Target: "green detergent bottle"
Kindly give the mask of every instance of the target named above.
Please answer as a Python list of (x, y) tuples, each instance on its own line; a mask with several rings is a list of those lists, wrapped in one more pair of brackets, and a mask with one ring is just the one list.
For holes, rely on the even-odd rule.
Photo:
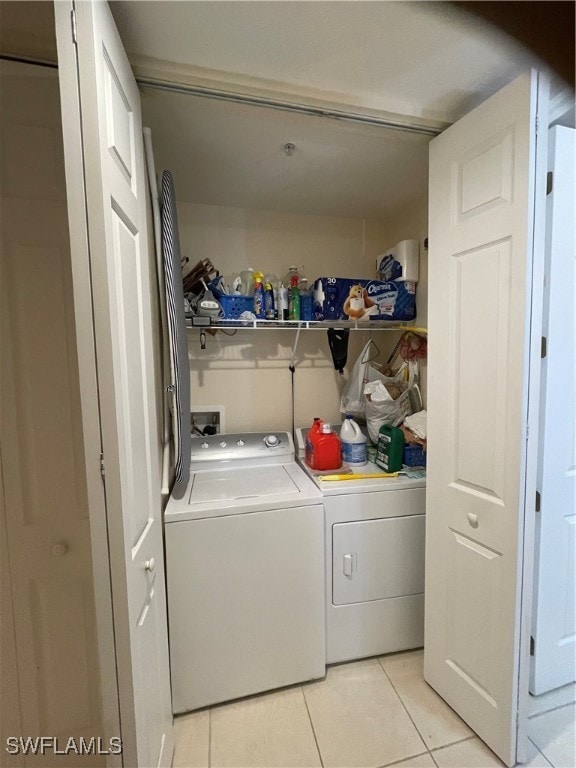
[(404, 443), (404, 434), (401, 429), (388, 425), (383, 425), (379, 431), (377, 450), (376, 464), (387, 472), (394, 472), (399, 471), (402, 467), (402, 462)]

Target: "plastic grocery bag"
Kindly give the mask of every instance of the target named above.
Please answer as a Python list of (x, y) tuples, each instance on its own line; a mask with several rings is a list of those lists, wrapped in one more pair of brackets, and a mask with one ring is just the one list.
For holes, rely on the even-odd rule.
[(358, 357), (353, 367), (349, 377), (341, 393), (340, 408), (341, 413), (350, 415), (357, 419), (365, 420), (366, 411), (366, 399), (364, 393), (364, 387), (369, 382), (377, 380), (383, 380), (386, 378), (371, 363), (370, 356), (371, 346), (375, 346), (372, 340), (369, 340)]
[[(377, 443), (380, 427), (385, 424), (393, 426), (399, 426), (407, 416), (421, 409), (421, 395), (418, 384), (418, 364), (414, 359), (403, 364), (393, 377), (384, 377), (380, 380), (366, 383), (364, 388), (365, 398), (365, 417), (369, 435), (372, 442)], [(390, 392), (401, 392), (394, 398)]]

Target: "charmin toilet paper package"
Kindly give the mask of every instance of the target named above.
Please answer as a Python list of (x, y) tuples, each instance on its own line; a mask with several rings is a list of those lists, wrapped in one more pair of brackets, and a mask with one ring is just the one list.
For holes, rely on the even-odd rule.
[(348, 320), (369, 321), (374, 320), (409, 321), (414, 320), (416, 315), (415, 299), (416, 283), (407, 281), (401, 282), (390, 282), (332, 277), (320, 277), (314, 283), (314, 320)]

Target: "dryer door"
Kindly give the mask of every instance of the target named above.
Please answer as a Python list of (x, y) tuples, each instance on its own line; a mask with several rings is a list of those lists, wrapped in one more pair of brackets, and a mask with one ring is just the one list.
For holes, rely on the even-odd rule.
[(424, 592), (425, 515), (410, 516), (360, 521), (333, 525), (333, 605), (342, 605), (419, 594)]

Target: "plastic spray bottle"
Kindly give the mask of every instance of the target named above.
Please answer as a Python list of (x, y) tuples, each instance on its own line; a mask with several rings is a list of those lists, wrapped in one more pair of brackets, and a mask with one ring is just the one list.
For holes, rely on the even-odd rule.
[(253, 276), (255, 285), (254, 290), (254, 315), (259, 319), (265, 319), (264, 290), (262, 283), (263, 273), (259, 272), (254, 272)]
[(268, 320), (275, 320), (275, 309), (274, 294), (271, 282), (266, 280), (264, 284), (264, 304), (265, 318)]
[(300, 320), (300, 296), (298, 288), (298, 284), (299, 280), (298, 275), (293, 275), (291, 279), (291, 286), (289, 300), (289, 305), (288, 320)]

